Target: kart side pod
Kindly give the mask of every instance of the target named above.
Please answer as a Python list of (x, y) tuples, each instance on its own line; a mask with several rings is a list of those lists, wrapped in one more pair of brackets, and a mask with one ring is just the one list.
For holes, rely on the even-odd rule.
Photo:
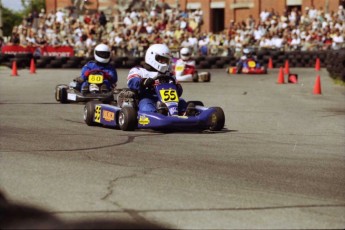
[(122, 109), (118, 107), (106, 104), (101, 104), (101, 102), (97, 101), (89, 101), (91, 102), (87, 102), (84, 108), (84, 120), (87, 125), (92, 126), (99, 125), (101, 124), (106, 126), (117, 127), (118, 125), (118, 112)]

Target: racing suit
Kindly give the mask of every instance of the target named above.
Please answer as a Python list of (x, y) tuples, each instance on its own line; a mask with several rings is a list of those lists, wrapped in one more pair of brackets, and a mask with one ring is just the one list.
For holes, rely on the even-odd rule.
[(116, 87), (116, 84), (118, 80), (117, 72), (114, 67), (110, 64), (109, 63), (105, 64), (94, 61), (90, 61), (84, 65), (81, 72), (81, 76), (82, 82), (81, 89), (85, 88), (89, 86), (88, 80), (88, 76), (93, 72), (98, 71), (103, 73), (104, 75), (104, 79), (103, 84), (105, 84), (108, 90), (111, 90)]
[[(196, 64), (195, 60), (191, 59), (188, 60), (178, 59), (175, 64), (175, 71), (176, 77), (177, 79), (182, 81), (187, 80), (192, 80), (193, 76), (192, 75), (196, 72), (195, 69)], [(183, 71), (179, 71), (178, 68), (180, 66), (184, 66), (184, 67)]]
[[(160, 73), (155, 70), (150, 70), (149, 68), (139, 67), (140, 66), (130, 69), (127, 79), (127, 84), (129, 89), (133, 90), (138, 92), (139, 102), (139, 111), (144, 112), (157, 112), (157, 108), (156, 106), (158, 99), (158, 97), (153, 87), (151, 88), (144, 87), (142, 83), (146, 78), (154, 78)], [(187, 105), (186, 101), (181, 98), (179, 98), (179, 102), (178, 107), (179, 112), (183, 112)], [(177, 89), (177, 93), (179, 97), (182, 95), (183, 91), (182, 86), (178, 83), (176, 83)], [(171, 72), (167, 73), (172, 75)]]

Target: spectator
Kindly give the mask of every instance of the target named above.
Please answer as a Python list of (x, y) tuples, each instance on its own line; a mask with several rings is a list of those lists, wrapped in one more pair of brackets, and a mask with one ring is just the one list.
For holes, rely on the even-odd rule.
[(194, 33), (190, 33), (188, 37), (188, 41), (191, 46), (192, 54), (192, 56), (195, 56), (198, 52), (198, 40), (196, 36), (195, 37)]
[[(149, 12), (144, 9), (127, 11), (122, 15), (113, 15), (114, 20), (108, 23), (103, 11), (92, 15), (88, 11), (83, 15), (79, 15), (72, 9), (66, 14), (61, 9), (56, 12), (45, 13), (45, 11), (41, 10), (36, 21), (35, 13), (27, 15), (8, 41), (12, 43), (23, 45), (37, 44), (58, 45), (70, 45), (74, 46), (76, 53), (82, 53), (87, 56), (92, 43), (102, 41), (109, 41), (113, 51), (120, 55), (126, 55), (126, 44), (133, 43), (133, 39), (137, 39), (139, 44), (137, 54), (142, 56), (144, 52), (139, 50), (141, 46), (139, 39), (142, 35), (146, 35), (148, 44), (159, 42), (169, 42), (169, 47), (174, 47), (178, 50), (189, 43), (194, 51), (194, 55), (211, 55), (212, 46), (218, 46), (218, 54), (224, 53), (222, 47), (226, 46), (231, 52), (238, 55), (244, 46), (259, 46), (259, 48), (274, 48), (290, 50), (295, 50), (302, 45), (304, 50), (309, 43), (314, 45), (311, 49), (338, 49), (343, 46), (345, 26), (344, 20), (345, 13), (342, 5), (335, 11), (325, 12), (321, 6), (317, 11), (313, 6), (305, 8), (303, 12), (294, 7), (290, 12), (287, 7), (282, 16), (273, 9), (268, 12), (266, 8), (260, 14), (258, 21), (250, 15), (245, 21), (239, 22), (231, 21), (227, 32), (230, 37), (226, 38), (220, 34), (204, 33), (199, 33), (202, 22), (203, 13), (201, 9), (185, 11), (183, 12), (177, 8), (157, 11), (155, 7)], [(119, 38), (114, 31), (120, 31), (123, 37)], [(33, 28), (34, 35), (30, 35)], [(104, 16), (106, 22), (102, 21)], [(196, 39), (202, 37), (206, 39)]]
[(130, 57), (131, 56), (135, 56), (134, 57), (138, 56), (138, 51), (139, 43), (137, 39), (136, 39), (134, 35), (132, 35), (129, 40), (127, 44), (127, 48), (129, 52)]
[(301, 41), (299, 37), (295, 32), (292, 36), (292, 39), (289, 45), (290, 45), (290, 49), (293, 50), (298, 50), (300, 49)]
[(3, 37), (0, 37), (0, 49), (1, 51), (1, 47), (5, 44), (4, 39)]
[(272, 40), (271, 39), (271, 35), (266, 35), (260, 40), (259, 44), (259, 48), (262, 49), (269, 49), (273, 48)]
[(193, 45), (189, 42), (188, 37), (188, 35), (186, 35), (188, 34), (184, 35), (181, 43), (181, 47), (191, 48), (192, 46)]
[(261, 22), (264, 22), (268, 19), (269, 15), (269, 11), (268, 13), (267, 9), (264, 9), (260, 14), (260, 18)]
[(99, 23), (104, 29), (107, 23), (107, 19), (103, 11), (100, 12), (99, 21)]
[(55, 21), (61, 24), (65, 23), (64, 22), (65, 13), (60, 9), (56, 12), (56, 20)]
[(336, 29), (335, 33), (332, 38), (332, 49), (337, 50), (343, 47), (344, 47), (344, 36), (341, 34), (340, 33), (339, 29)]
[(199, 50), (199, 54), (202, 56), (207, 56), (208, 54), (208, 39), (207, 41), (206, 36), (202, 36), (199, 40), (198, 42)]
[(271, 42), (272, 44), (272, 48), (275, 48), (280, 50), (281, 49), (284, 47), (284, 41), (282, 35), (282, 34), (275, 33), (272, 38)]
[(12, 34), (9, 42), (11, 43), (9, 44), (15, 45), (19, 45), (20, 43), (20, 38), (18, 33), (17, 32), (13, 32)]
[(235, 51), (234, 56), (237, 60), (238, 59), (242, 56), (242, 53), (243, 45), (239, 37), (235, 37), (234, 41), (232, 42), (234, 43), (230, 42), (230, 45), (232, 45), (232, 47), (236, 47), (234, 49)]

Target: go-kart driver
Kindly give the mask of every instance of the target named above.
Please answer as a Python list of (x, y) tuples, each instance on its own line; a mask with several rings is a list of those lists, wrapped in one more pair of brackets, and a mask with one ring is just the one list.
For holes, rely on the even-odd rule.
[(196, 65), (196, 61), (191, 58), (191, 50), (187, 47), (185, 47), (180, 50), (180, 56), (181, 58), (176, 61), (176, 65), (179, 65), (177, 64), (181, 63), (185, 64), (185, 69), (186, 69), (185, 73), (188, 74), (191, 74), (189, 73), (188, 73), (188, 69), (194, 69)]
[[(248, 67), (247, 64), (248, 61), (251, 60), (255, 61), (257, 64), (258, 65), (255, 55), (253, 55), (253, 51), (248, 48), (244, 48), (243, 51), (243, 55), (239, 60), (237, 63), (237, 73), (242, 73), (243, 66), (244, 67)], [(256, 66), (258, 67), (260, 66)]]
[[(176, 78), (181, 81), (192, 81), (193, 79), (193, 74), (197, 74), (195, 70), (195, 66), (196, 64), (195, 60), (192, 59), (191, 54), (191, 50), (187, 47), (185, 47), (180, 50), (180, 58), (176, 60), (175, 67), (176, 65), (175, 70)], [(182, 71), (177, 68), (181, 67), (183, 66), (183, 70)]]
[(191, 49), (187, 47), (183, 47), (180, 51), (180, 58), (176, 60), (175, 67), (175, 71), (176, 79), (181, 82), (186, 82), (190, 81), (197, 82), (209, 82), (211, 77), (210, 73), (208, 72), (198, 72), (196, 69), (196, 62), (193, 58), (192, 55), (192, 51)]
[(111, 58), (111, 51), (108, 45), (104, 44), (100, 44), (95, 47), (94, 52), (94, 56), (95, 60), (90, 61), (84, 65), (81, 72), (81, 76), (73, 80), (81, 84), (81, 92), (86, 94), (89, 90), (88, 76), (93, 73), (98, 72), (103, 73), (104, 77), (103, 83), (101, 86), (101, 92), (108, 92), (114, 89), (116, 86), (118, 78), (116, 69), (109, 63)]
[[(139, 102), (139, 111), (144, 112), (158, 112), (157, 107), (158, 98), (153, 88), (155, 81), (153, 78), (160, 75), (172, 76), (171, 67), (171, 58), (172, 56), (169, 48), (164, 44), (152, 44), (147, 50), (145, 56), (145, 62), (143, 66), (132, 67), (129, 72), (127, 79), (127, 84), (129, 89), (134, 90), (138, 92)], [(187, 105), (186, 101), (180, 98), (178, 107), (179, 113), (183, 113)], [(177, 93), (179, 97), (183, 94), (183, 89), (181, 85), (176, 81)]]

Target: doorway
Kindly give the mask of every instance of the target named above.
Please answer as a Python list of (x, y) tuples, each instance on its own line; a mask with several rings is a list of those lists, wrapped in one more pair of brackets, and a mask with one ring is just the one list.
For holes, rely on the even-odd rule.
[(212, 9), (211, 10), (211, 31), (214, 33), (218, 33), (224, 30), (224, 21), (225, 15), (224, 8), (214, 8)]

